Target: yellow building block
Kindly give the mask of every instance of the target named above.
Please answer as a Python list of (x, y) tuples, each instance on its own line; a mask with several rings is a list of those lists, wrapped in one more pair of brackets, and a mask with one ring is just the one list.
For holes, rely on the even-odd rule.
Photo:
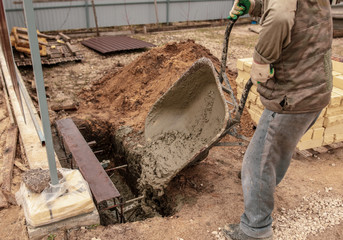
[(244, 63), (247, 62), (252, 62), (252, 58), (247, 58), (243, 59), (238, 59), (237, 62), (237, 69), (242, 70), (244, 70)]
[(325, 117), (329, 117), (338, 115), (342, 115), (343, 113), (343, 107), (342, 105), (338, 107), (331, 107), (327, 108), (325, 113)]
[(333, 87), (332, 92), (334, 92), (338, 94), (343, 96), (343, 89), (335, 87)]
[(341, 95), (341, 105), (343, 105), (343, 89), (337, 88), (338, 87), (333, 87), (333, 90), (332, 91), (337, 94)]
[(253, 122), (257, 125), (260, 119), (261, 115), (261, 114), (254, 111), (250, 109), (248, 111)]
[(250, 109), (251, 109), (257, 113), (261, 115), (259, 116), (261, 116), (264, 110), (265, 109), (262, 109), (255, 105), (251, 104)]
[(342, 142), (343, 140), (343, 134), (341, 133), (339, 134), (335, 134), (334, 141), (336, 144), (338, 142)]
[(236, 79), (236, 85), (237, 89), (240, 88), (238, 89), (243, 89), (244, 84), (243, 80), (245, 80), (241, 77), (239, 75)]
[(237, 66), (236, 64), (237, 69), (243, 71), (244, 62), (243, 59), (238, 59), (237, 62)]
[(250, 61), (245, 61), (244, 63), (243, 70), (246, 72), (250, 73), (252, 65), (252, 59), (252, 58), (248, 60)]
[(342, 73), (334, 71), (332, 73), (333, 76), (341, 75)]
[(250, 78), (250, 73), (240, 70), (239, 69), (238, 76), (241, 76), (244, 80), (244, 84), (246, 84), (246, 83)]
[(330, 127), (325, 128), (325, 130), (324, 134), (327, 135), (339, 134), (343, 134), (343, 124), (339, 124), (341, 125), (337, 125)]
[(263, 110), (265, 109), (263, 108), (265, 108), (260, 99), (259, 97), (256, 102), (257, 107)]
[(332, 61), (333, 71), (335, 71), (343, 74), (343, 63), (341, 62), (336, 61)]
[(238, 75), (236, 79), (237, 86), (241, 88), (244, 88), (246, 83), (249, 79), (250, 78), (250, 74), (245, 72), (242, 70), (238, 70)]
[(254, 85), (253, 85), (250, 90), (250, 92), (252, 92), (256, 94), (256, 95), (260, 95), (259, 94), (257, 91), (257, 87)]
[(338, 88), (343, 89), (343, 75), (336, 75), (338, 76), (334, 76), (333, 79), (333, 85)]
[(316, 128), (323, 127), (324, 123), (324, 117), (319, 117), (316, 121), (314, 125), (313, 124), (312, 128)]
[(252, 104), (256, 104), (257, 101), (259, 101), (259, 95), (258, 95), (253, 92), (249, 92), (248, 99), (248, 101), (252, 103)]
[(330, 102), (328, 106), (330, 107), (328, 108), (335, 107), (339, 107), (341, 103), (341, 99), (342, 97), (341, 95), (334, 92), (332, 92), (331, 97), (331, 98)]
[(325, 128), (321, 127), (322, 128), (314, 128), (313, 130), (313, 134), (312, 139), (315, 140), (323, 139), (324, 133)]
[(323, 145), (328, 145), (334, 143), (334, 135), (329, 135), (325, 134), (323, 140)]
[(315, 140), (303, 141), (302, 143), (302, 141), (298, 143), (297, 147), (299, 150), (303, 150), (313, 148), (322, 146), (323, 143), (323, 139), (318, 139), (320, 140)]
[(339, 125), (343, 124), (343, 115), (335, 115), (337, 116), (325, 117), (324, 122), (324, 127), (329, 127), (337, 125)]
[(325, 107), (321, 112), (321, 113), (316, 121), (312, 127), (313, 129), (316, 128), (323, 127), (324, 123), (324, 118), (326, 111), (327, 107)]
[(256, 124), (258, 124), (260, 118), (263, 112), (263, 110), (262, 110), (255, 105), (251, 104), (249, 109), (247, 109), (252, 119), (255, 123)]
[(312, 128), (308, 130), (303, 136), (300, 141), (301, 142), (305, 142), (311, 140), (313, 135), (313, 130)]

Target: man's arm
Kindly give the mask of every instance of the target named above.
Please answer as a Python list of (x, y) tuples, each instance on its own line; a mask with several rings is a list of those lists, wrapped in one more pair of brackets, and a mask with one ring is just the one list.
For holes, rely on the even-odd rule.
[(249, 14), (254, 17), (261, 17), (263, 13), (263, 0), (255, 0), (255, 5), (251, 12)]
[(276, 61), (279, 58), (283, 48), (287, 47), (287, 46), (291, 41), (291, 31), (294, 24), (295, 13), (297, 4), (297, 0), (286, 0), (288, 1), (273, 0), (265, 1), (266, 6), (263, 6), (263, 0), (255, 0), (255, 7), (253, 12), (257, 13), (265, 8), (265, 10), (262, 16), (261, 21), (262, 29), (259, 35), (259, 39), (257, 44), (255, 50), (253, 57), (255, 62), (262, 64), (269, 64)]

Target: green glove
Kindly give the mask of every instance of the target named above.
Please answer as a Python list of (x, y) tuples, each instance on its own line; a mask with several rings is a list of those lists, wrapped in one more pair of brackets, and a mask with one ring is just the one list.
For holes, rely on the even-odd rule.
[(232, 9), (230, 12), (230, 16), (227, 18), (230, 19), (235, 20), (240, 16), (244, 15), (248, 13), (254, 8), (255, 2), (254, 0), (235, 0), (234, 4), (233, 5)]

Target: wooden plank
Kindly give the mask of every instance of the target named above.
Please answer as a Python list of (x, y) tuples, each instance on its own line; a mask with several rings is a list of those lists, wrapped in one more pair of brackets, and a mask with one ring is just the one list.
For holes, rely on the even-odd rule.
[(312, 157), (313, 155), (313, 154), (306, 150), (298, 150), (297, 148), (296, 153), (306, 158), (308, 157)]
[[(42, 145), (36, 131), (27, 106), (23, 103), (24, 113), (21, 112), (20, 105), (16, 96), (9, 72), (8, 71), (4, 56), (1, 47), (0, 50), (0, 65), (1, 65), (12, 106), (18, 128), (19, 128), (20, 136), (23, 141), (25, 152), (30, 168), (40, 168), (45, 169), (49, 168), (46, 150), (45, 146)], [(56, 164), (58, 168), (61, 166), (56, 155), (55, 156), (56, 160)], [(36, 112), (32, 102), (30, 102), (29, 105)], [(18, 80), (22, 81), (20, 74), (17, 75), (19, 76)]]
[(73, 55), (75, 56), (76, 54), (76, 52), (73, 46), (68, 42), (67, 41), (66, 46), (67, 46), (69, 50), (72, 54)]
[[(51, 35), (41, 34), (43, 33), (37, 33), (37, 36), (40, 37), (46, 38), (49, 39), (56, 39), (56, 37)], [(28, 32), (26, 28), (17, 28), (17, 32), (24, 33), (24, 34), (28, 34)]]
[(4, 95), (7, 109), (9, 115), (10, 121), (11, 124), (15, 123), (14, 122), (13, 112), (12, 111), (9, 99), (9, 97), (6, 85), (4, 79), (2, 70), (0, 69), (1, 70), (0, 77), (1, 82), (3, 86), (4, 91)]
[[(22, 35), (23, 34), (18, 34), (19, 38), (29, 41), (29, 40), (28, 36)], [(45, 46), (49, 46), (49, 44), (41, 41), (39, 40), (38, 39), (38, 43)]]
[(13, 168), (14, 160), (16, 152), (17, 139), (18, 135), (18, 130), (17, 126), (12, 125), (7, 131), (7, 134), (5, 146), (3, 153), (3, 174), (3, 180), (2, 184), (1, 189), (4, 189), (6, 191), (11, 192), (11, 187)]
[(337, 142), (339, 143), (334, 143), (329, 145), (330, 148), (333, 149), (342, 148), (343, 146), (343, 142)]
[(56, 232), (61, 229), (64, 229), (79, 228), (77, 227), (96, 225), (100, 224), (100, 220), (99, 215), (96, 209), (93, 212), (86, 214), (69, 218), (55, 223), (38, 227), (32, 227), (29, 225), (27, 225), (28, 234), (31, 240), (32, 240), (50, 239), (46, 237), (52, 233)]
[(2, 192), (0, 188), (0, 209), (5, 208), (9, 207), (8, 206), (8, 203), (6, 198), (4, 194)]
[(77, 104), (73, 103), (59, 103), (55, 104), (52, 104), (50, 108), (52, 109), (50, 110), (57, 111), (55, 112), (63, 110), (70, 111), (76, 111), (78, 108)]
[(63, 38), (62, 39), (66, 42), (68, 42), (72, 39), (70, 37), (66, 35), (61, 32), (59, 32), (59, 36)]
[(317, 147), (313, 149), (315, 151), (319, 153), (324, 153), (328, 152), (328, 149), (326, 147), (320, 146), (322, 147)]
[(14, 163), (14, 165), (22, 171), (25, 172), (29, 170), (29, 169), (20, 162), (18, 161), (20, 160), (15, 160)]

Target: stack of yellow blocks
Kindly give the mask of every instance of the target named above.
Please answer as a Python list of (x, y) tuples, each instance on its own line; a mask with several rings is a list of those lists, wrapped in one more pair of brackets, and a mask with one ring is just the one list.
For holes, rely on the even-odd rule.
[[(315, 124), (311, 128), (301, 139), (297, 146), (298, 150), (302, 150), (319, 147), (343, 141), (343, 62), (332, 61), (333, 65), (333, 84), (334, 86), (332, 92), (331, 100), (328, 106), (323, 110)], [(257, 124), (264, 109), (259, 96), (257, 89), (254, 85), (250, 91), (246, 104), (246, 107), (253, 121)], [(240, 98), (246, 82), (249, 80), (252, 61), (252, 57), (247, 59), (239, 59), (237, 63), (238, 75), (236, 79), (238, 97)]]

